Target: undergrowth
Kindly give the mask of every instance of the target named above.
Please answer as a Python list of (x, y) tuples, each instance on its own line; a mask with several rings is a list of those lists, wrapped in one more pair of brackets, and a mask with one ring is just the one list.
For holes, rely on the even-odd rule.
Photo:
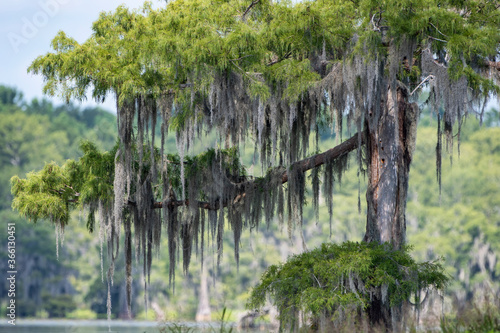
[(448, 280), (440, 261), (418, 263), (409, 255), (410, 247), (406, 246), (399, 250), (395, 250), (388, 244), (346, 242), (340, 245), (326, 243), (314, 250), (290, 257), (285, 263), (271, 266), (264, 272), (258, 285), (253, 288), (247, 307), (253, 309), (263, 307), (268, 297), (278, 309), (281, 329), (294, 329), (298, 323), (299, 314), (303, 322), (322, 323), (334, 322), (335, 327), (368, 311), (373, 299), (377, 299), (389, 307), (398, 306), (408, 300), (419, 303), (420, 290), (428, 288), (444, 289)]

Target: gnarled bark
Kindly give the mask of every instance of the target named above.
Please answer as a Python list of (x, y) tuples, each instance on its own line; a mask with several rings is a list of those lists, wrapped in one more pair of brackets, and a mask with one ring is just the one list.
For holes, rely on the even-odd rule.
[[(406, 225), (405, 214), (410, 166), (416, 141), (416, 131), (418, 116), (418, 105), (408, 102), (409, 93), (404, 86), (388, 87), (380, 118), (369, 122), (366, 129), (366, 139), (369, 179), (366, 197), (368, 213), (364, 241), (382, 243), (386, 242), (392, 244), (394, 249), (400, 249), (406, 239)], [(368, 311), (369, 320), (373, 324), (379, 324), (395, 332), (400, 332), (403, 328), (402, 306), (391, 306), (383, 301), (381, 295), (375, 295)]]
[(403, 86), (397, 86), (394, 94), (391, 86), (387, 91), (385, 105), (378, 121), (374, 122), (375, 126), (367, 125), (366, 142), (367, 147), (368, 169), (369, 182), (366, 196), (368, 211), (366, 228), (365, 241), (387, 242), (392, 244), (394, 248), (399, 249), (405, 242), (406, 227), (405, 212), (410, 165), (416, 141), (416, 132), (418, 113), (418, 106), (414, 103), (408, 103), (408, 91)]

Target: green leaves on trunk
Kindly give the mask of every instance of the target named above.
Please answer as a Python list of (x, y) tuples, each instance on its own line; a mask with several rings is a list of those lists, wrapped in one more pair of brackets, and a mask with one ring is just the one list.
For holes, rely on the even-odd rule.
[(420, 302), (419, 292), (432, 287), (443, 290), (449, 279), (439, 261), (418, 263), (409, 255), (410, 247), (405, 245), (401, 250), (395, 250), (388, 244), (346, 242), (340, 245), (332, 244), (323, 244), (317, 249), (290, 257), (285, 263), (270, 266), (263, 275), (259, 284), (253, 288), (247, 308), (260, 308), (265, 305), (268, 296), (279, 311), (282, 328), (293, 326), (300, 310), (313, 320), (318, 318), (341, 319), (351, 315), (356, 315), (358, 310), (365, 310), (369, 308), (372, 300), (377, 299), (392, 306), (400, 304), (404, 301)]

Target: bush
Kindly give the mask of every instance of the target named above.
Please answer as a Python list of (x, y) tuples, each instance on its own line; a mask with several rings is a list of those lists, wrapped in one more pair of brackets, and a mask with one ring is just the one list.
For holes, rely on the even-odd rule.
[(300, 310), (314, 323), (322, 318), (328, 318), (338, 322), (349, 316), (368, 311), (373, 299), (378, 299), (390, 306), (396, 306), (413, 297), (415, 302), (419, 302), (419, 290), (431, 287), (443, 290), (448, 280), (439, 261), (418, 263), (409, 255), (410, 246), (406, 246), (400, 250), (395, 250), (388, 244), (346, 242), (340, 245), (332, 244), (323, 244), (317, 249), (290, 257), (285, 263), (271, 266), (265, 271), (258, 285), (253, 288), (247, 308), (261, 308), (266, 302), (267, 295), (278, 308), (281, 326), (294, 327)]
[(86, 320), (90, 320), (97, 319), (97, 314), (91, 310), (89, 309), (77, 309), (65, 315), (67, 316), (65, 317), (69, 319)]
[(66, 314), (75, 310), (76, 308), (76, 304), (74, 300), (72, 295), (67, 294), (63, 294), (56, 296), (52, 296), (48, 294), (44, 294), (42, 297), (43, 303), (43, 307), (47, 312), (50, 318), (65, 318)]

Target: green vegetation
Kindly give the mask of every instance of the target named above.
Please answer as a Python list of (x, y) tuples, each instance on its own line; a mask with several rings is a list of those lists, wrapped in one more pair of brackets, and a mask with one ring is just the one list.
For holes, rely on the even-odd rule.
[(444, 257), (448, 273), (455, 277), (448, 288), (451, 293), (460, 294), (459, 290), (470, 290), (457, 298), (457, 303), (472, 301), (474, 293), (495, 295), (500, 289), (500, 282), (498, 278), (500, 245), (496, 240), (500, 238), (500, 198), (498, 194), (500, 169), (499, 147), (500, 133), (499, 127), (480, 127), (477, 120), (469, 119), (463, 127), (459, 157), (456, 151), (443, 161), (442, 189), (441, 193), (435, 182), (434, 157), (430, 150), (435, 144), (431, 137), (433, 133), (432, 129), (424, 126), (419, 130), (417, 150), (415, 154), (416, 163), (412, 166), (407, 213), (408, 225), (408, 241), (415, 246), (416, 257), (420, 260), (433, 260), (439, 257)]
[(54, 296), (50, 294), (44, 293), (46, 294), (42, 294), (42, 302), (44, 310), (47, 311), (49, 318), (62, 318), (66, 317), (66, 315), (70, 313), (76, 309), (76, 304), (73, 299), (72, 295), (67, 294), (63, 294), (58, 296)]
[(415, 304), (420, 303), (420, 290), (434, 287), (443, 291), (448, 279), (440, 262), (416, 263), (409, 254), (410, 247), (405, 247), (400, 250), (395, 250), (388, 244), (362, 243), (346, 242), (340, 245), (323, 244), (317, 249), (291, 257), (283, 264), (270, 266), (263, 275), (259, 284), (253, 289), (248, 306), (252, 309), (265, 306), (268, 294), (274, 305), (278, 308), (280, 315), (281, 329), (292, 330), (299, 325), (299, 312), (305, 313), (304, 318), (316, 325), (320, 325), (322, 318), (327, 321), (326, 327), (320, 327), (320, 331), (327, 331), (331, 325), (340, 326), (345, 319), (355, 317), (372, 306), (374, 299), (378, 299), (393, 306), (409, 300), (413, 295)]
[(180, 323), (173, 322), (165, 323), (160, 324), (159, 329), (159, 333), (188, 333), (192, 332), (221, 333), (232, 333), (234, 330), (233, 324), (228, 321), (227, 309), (228, 308), (224, 307), (219, 318), (218, 317), (216, 323), (217, 327), (210, 324), (204, 327), (191, 327), (187, 325)]

